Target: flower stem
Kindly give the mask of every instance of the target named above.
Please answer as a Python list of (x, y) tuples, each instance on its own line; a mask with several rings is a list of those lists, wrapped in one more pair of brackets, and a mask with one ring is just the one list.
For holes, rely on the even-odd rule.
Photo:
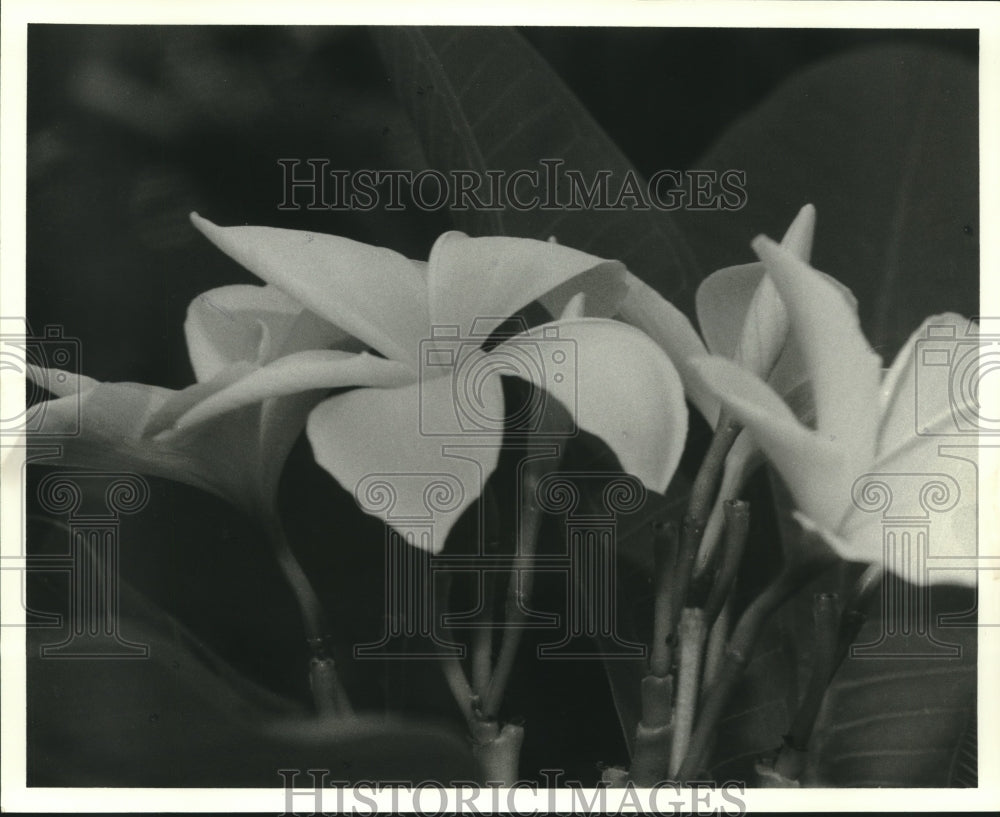
[(731, 620), (730, 610), (731, 602), (727, 599), (711, 627), (709, 632), (704, 665), (702, 684), (703, 688), (710, 686), (714, 682), (718, 675), (719, 668), (722, 662), (728, 637)]
[(641, 697), (642, 719), (637, 726), (631, 768), (627, 777), (634, 785), (649, 786), (660, 780), (666, 771), (669, 760), (672, 712), (673, 680), (670, 674), (662, 677), (650, 674), (643, 679), (641, 686)]
[(750, 660), (759, 634), (770, 615), (807, 581), (832, 564), (833, 557), (816, 559), (804, 564), (787, 564), (776, 578), (744, 611), (729, 641), (718, 675), (718, 679), (706, 693), (704, 705), (699, 715), (685, 759), (678, 771), (677, 777), (681, 782), (693, 779), (701, 769), (720, 718), (728, 701)]
[(339, 679), (334, 660), (328, 647), (328, 638), (324, 612), (320, 600), (290, 546), (277, 513), (273, 508), (261, 514), (260, 518), (278, 565), (298, 604), (311, 654), (309, 668), (309, 682), (315, 708), (320, 713), (350, 713), (352, 709), (346, 693)]
[(283, 527), (275, 511), (264, 515), (261, 520), (273, 552), (286, 581), (293, 593), (299, 608), (307, 638), (311, 642), (324, 640), (326, 634), (325, 617), (322, 606), (316, 593), (290, 546)]
[(806, 751), (827, 689), (866, 620), (863, 610), (882, 579), (885, 571), (881, 565), (873, 564), (868, 566), (856, 582), (846, 607), (842, 612), (835, 596), (824, 594), (817, 595), (814, 610), (814, 640), (816, 645), (813, 671), (805, 694), (774, 764), (775, 773), (785, 780), (795, 782), (803, 771)]
[(476, 707), (477, 697), (473, 690), (463, 669), (459, 657), (449, 656), (441, 659), (440, 664), (447, 684), (469, 728), (473, 730), (478, 722), (476, 715)]
[(496, 720), (480, 720), (473, 729), (473, 754), (483, 770), (485, 782), (511, 786), (518, 781), (520, 751), (524, 737), (524, 728), (521, 724), (507, 723), (500, 729)]
[(478, 619), (480, 626), (475, 628), (472, 632), (472, 687), (478, 695), (485, 695), (490, 682), (490, 677), (493, 673), (493, 573), (485, 573), (481, 576), (483, 584), (483, 610)]
[(721, 414), (710, 444), (693, 483), (687, 511), (683, 520), (679, 550), (669, 592), (669, 604), (663, 612), (664, 620), (656, 622), (655, 629), (667, 633), (666, 662), (669, 667), (671, 646), (676, 639), (676, 628), (682, 611), (686, 603), (696, 558), (724, 469), (726, 457), (743, 427), (723, 410)]
[(544, 514), (537, 500), (536, 492), (542, 478), (551, 467), (551, 460), (543, 455), (529, 459), (525, 464), (521, 484), (521, 520), (523, 536), (510, 572), (505, 609), (505, 621), (499, 654), (483, 699), (482, 710), (484, 716), (489, 719), (496, 719), (512, 671), (524, 629), (525, 611), (532, 595), (534, 578), (532, 563), (538, 544), (538, 538)]
[(676, 567), (678, 540), (677, 525), (669, 522), (660, 522), (654, 528), (655, 589), (654, 606), (654, 625), (650, 661), (650, 673), (658, 678), (666, 677), (670, 671), (670, 615), (672, 576)]
[(829, 592), (815, 595), (813, 609), (813, 665), (806, 691), (776, 759), (774, 769), (777, 779), (796, 782), (804, 767), (806, 750), (810, 735), (831, 677), (836, 654), (841, 616), (839, 597)]
[(750, 512), (749, 503), (737, 500), (728, 500), (723, 503), (725, 521), (724, 545), (721, 564), (704, 605), (706, 623), (711, 626), (720, 613), (733, 584), (742, 559), (749, 533)]
[(707, 625), (704, 611), (696, 607), (686, 607), (682, 613), (680, 625), (680, 648), (677, 697), (669, 770), (671, 775), (676, 774), (686, 754), (697, 706), (705, 639), (707, 634)]

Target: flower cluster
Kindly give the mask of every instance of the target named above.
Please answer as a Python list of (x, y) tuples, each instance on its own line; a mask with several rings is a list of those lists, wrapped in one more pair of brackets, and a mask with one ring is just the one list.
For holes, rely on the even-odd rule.
[[(460, 515), (477, 499), (498, 462), (505, 407), (500, 375), (515, 375), (567, 409), (577, 427), (602, 438), (626, 470), (658, 493), (665, 490), (677, 466), (688, 432), (685, 395), (714, 427), (723, 411), (745, 427), (731, 452), (705, 542), (719, 539), (722, 500), (735, 497), (761, 454), (781, 473), (799, 509), (798, 518), (846, 559), (875, 562), (882, 558), (879, 520), (852, 504), (852, 488), (859, 477), (876, 472), (934, 473), (940, 460), (934, 428), (915, 429), (914, 349), (923, 327), (911, 338), (886, 374), (860, 331), (855, 300), (840, 284), (809, 266), (815, 213), (806, 206), (779, 245), (762, 236), (752, 242), (760, 262), (719, 270), (702, 283), (697, 300), (701, 337), (684, 315), (621, 265), (555, 243), (504, 237), (471, 238), (455, 231), (439, 237), (426, 263), (340, 237), (264, 227), (219, 227), (193, 214), (193, 223), (211, 242), (266, 283), (224, 287), (201, 294), (189, 308), (185, 329), (196, 384), (179, 391), (131, 383), (107, 383), (34, 369), (31, 377), (60, 391), (45, 408), (43, 434), (63, 431), (81, 405), (83, 434), (64, 443), (70, 463), (133, 469), (182, 481), (216, 493), (253, 513), (273, 507), (280, 472), (294, 440), (305, 428), (317, 462), (351, 492), (371, 475), (453, 473), (461, 485), (459, 500), (440, 513), (436, 551)], [(955, 515), (944, 555), (975, 553), (975, 507), (967, 501)], [(514, 333), (498, 331), (532, 304), (540, 304), (553, 319)], [(950, 419), (949, 394), (922, 394), (921, 415)], [(544, 358), (545, 343), (555, 337), (573, 356), (558, 376)], [(807, 387), (816, 409), (813, 429), (788, 404)], [(496, 425), (461, 422), (462, 400)], [(969, 581), (961, 572), (939, 571), (942, 580)], [(944, 315), (928, 321), (965, 324), (960, 316)], [(515, 365), (527, 348), (535, 365)]]

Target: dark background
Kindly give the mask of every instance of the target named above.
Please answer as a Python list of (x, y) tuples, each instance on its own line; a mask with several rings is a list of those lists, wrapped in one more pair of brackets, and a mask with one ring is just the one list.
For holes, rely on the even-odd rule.
[[(253, 278), (208, 244), (187, 222), (192, 209), (221, 224), (251, 223), (336, 233), (424, 258), (436, 236), (451, 226), (446, 213), (322, 213), (278, 211), (283, 189), (277, 159), (322, 157), (341, 168), (422, 168), (425, 160), (366, 30), (355, 28), (33, 26), (29, 28), (27, 254), (27, 309), (33, 329), (56, 323), (82, 343), (81, 371), (100, 380), (131, 380), (182, 389), (192, 381), (181, 328), (188, 302), (208, 288)], [(524, 32), (641, 172), (691, 167), (722, 133), (786, 79), (817, 60), (874, 43), (931, 45), (976, 62), (976, 32), (947, 31), (529, 29)], [(217, 499), (155, 480), (151, 507), (122, 529), (125, 580), (189, 627), (247, 676), (291, 697), (307, 699), (296, 611), (255, 531)], [(349, 498), (311, 462), (307, 446), (299, 445), (289, 466), (282, 495), (290, 532), (307, 569), (320, 587), (343, 648), (379, 637), (382, 580), (381, 525), (358, 514)], [(555, 662), (541, 668), (526, 662), (510, 687), (506, 716), (525, 714), (529, 725), (524, 768), (534, 769), (559, 756), (571, 777), (593, 775), (595, 761), (623, 762), (626, 755), (600, 664)], [(351, 667), (345, 661), (346, 682), (361, 708), (397, 707), (454, 718), (456, 714), (437, 674), (414, 667)], [(33, 535), (45, 548), (62, 534), (41, 523)]]

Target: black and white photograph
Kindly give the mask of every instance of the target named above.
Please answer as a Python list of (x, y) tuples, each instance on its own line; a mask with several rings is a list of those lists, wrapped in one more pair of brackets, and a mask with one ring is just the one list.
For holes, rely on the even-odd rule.
[(99, 14), (13, 1), (3, 20), (2, 560), (3, 810), (350, 812), (634, 812), (740, 814), (775, 803), (800, 811), (1000, 808), (996, 767), (998, 418), (1000, 311), (994, 276), (997, 4), (885, 3), (759, 3), (604, 3), (488, 17), (385, 7), (216, 3), (140, 8), (106, 3)]

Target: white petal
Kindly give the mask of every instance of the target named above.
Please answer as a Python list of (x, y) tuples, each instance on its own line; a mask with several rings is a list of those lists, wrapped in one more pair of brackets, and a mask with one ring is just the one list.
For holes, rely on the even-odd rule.
[(811, 258), (816, 222), (816, 210), (812, 204), (806, 204), (800, 210), (782, 238), (781, 245), (801, 260), (808, 263)]
[(600, 315), (612, 315), (625, 292), (625, 268), (620, 262), (605, 260), (571, 248), (548, 242), (522, 238), (500, 237), (471, 238), (460, 232), (450, 232), (441, 236), (432, 249), (429, 261), (428, 276), (431, 317), (434, 326), (457, 326), (463, 337), (473, 332), (486, 337), (506, 319), (539, 298), (550, 313), (558, 315), (574, 295), (585, 291), (589, 312)]
[[(703, 281), (696, 295), (696, 305), (700, 328), (710, 351), (736, 360), (761, 377), (767, 377), (785, 344), (788, 328), (788, 318), (782, 302), (759, 262), (719, 270)], [(807, 263), (810, 257), (815, 227), (815, 207), (806, 204), (799, 212), (782, 239), (782, 246)]]
[[(822, 540), (842, 558), (851, 561), (878, 564), (887, 572), (895, 573), (912, 584), (952, 584), (975, 586), (977, 578), (975, 568), (962, 569), (959, 565), (970, 564), (966, 559), (953, 560), (948, 557), (962, 554), (942, 552), (939, 548), (931, 554), (942, 558), (935, 569), (935, 559), (925, 560), (913, 541), (897, 540), (899, 544), (885, 541), (887, 526), (879, 516), (872, 514), (855, 517), (849, 530), (837, 533), (817, 525), (805, 515), (796, 514), (796, 518), (804, 528), (820, 536)], [(939, 530), (939, 536), (948, 533)], [(905, 614), (906, 610), (896, 607)]]
[(213, 289), (199, 295), (189, 306), (184, 327), (190, 359), (197, 381), (207, 381), (230, 364), (239, 361), (256, 362), (260, 356), (260, 348), (263, 335), (263, 321), (275, 324), (291, 322), (302, 309), (300, 304), (276, 288), (268, 286), (234, 285)]
[(694, 365), (708, 387), (714, 391), (730, 410), (752, 433), (756, 441), (781, 474), (799, 507), (811, 517), (832, 528), (839, 522), (850, 502), (851, 475), (845, 470), (844, 458), (834, 444), (802, 426), (779, 396), (760, 379), (730, 361), (717, 357), (704, 357), (694, 361)]
[(700, 330), (710, 353), (730, 358), (734, 357), (746, 320), (750, 305), (761, 281), (765, 276), (764, 266), (759, 261), (723, 268), (712, 273), (699, 285), (696, 295), (696, 308)]
[(353, 386), (394, 386), (412, 382), (414, 376), (411, 370), (403, 364), (364, 353), (357, 354), (338, 350), (307, 350), (282, 357), (266, 366), (253, 370), (197, 402), (174, 422), (174, 428), (181, 428), (204, 422), (208, 419), (243, 406), (301, 392)]
[(850, 466), (864, 470), (874, 457), (878, 420), (878, 396), (881, 377), (881, 360), (871, 350), (861, 331), (857, 315), (838, 290), (807, 264), (762, 235), (753, 241), (753, 247), (764, 262), (787, 308), (795, 340), (800, 346), (807, 363), (815, 395), (818, 431), (826, 439), (833, 441), (847, 453)]
[(906, 342), (883, 379), (880, 396), (882, 415), (877, 454), (881, 457), (888, 456), (896, 448), (907, 443), (915, 434), (959, 436), (959, 423), (967, 430), (974, 431), (978, 426), (978, 385), (984, 374), (978, 356), (980, 344), (974, 323), (956, 313), (945, 313), (927, 318)]
[(571, 298), (557, 317), (561, 320), (567, 320), (577, 318), (583, 318), (586, 314), (586, 294), (583, 292), (579, 292)]
[(629, 272), (627, 278), (629, 290), (619, 309), (620, 319), (639, 328), (666, 352), (682, 379), (688, 398), (699, 410), (713, 428), (718, 422), (719, 400), (704, 384), (691, 367), (690, 359), (706, 354), (706, 347), (686, 316), (651, 287)]
[(264, 227), (219, 227), (192, 213), (192, 223), (218, 247), (257, 276), (279, 288), (322, 317), (358, 338), (387, 357), (413, 366), (419, 341), (428, 336), (427, 286), (419, 269), (405, 257), (390, 250), (324, 234)]
[[(306, 429), (317, 462), (354, 495), (362, 509), (388, 523), (417, 547), (440, 553), (448, 534), (462, 513), (479, 497), (483, 484), (496, 467), (502, 442), (502, 435), (486, 436), (463, 432), (456, 416), (452, 377), (444, 376), (393, 389), (360, 389), (327, 399), (311, 412)], [(482, 410), (496, 417), (503, 417), (503, 395), (499, 378), (487, 378), (480, 392)]]
[(198, 296), (189, 307), (184, 328), (189, 352), (196, 379), (201, 382), (210, 380), (230, 364), (245, 361), (263, 365), (278, 356), (308, 348), (327, 348), (334, 345), (343, 348), (350, 337), (347, 333), (306, 309), (297, 301), (273, 286), (232, 285), (211, 290)]
[(26, 373), (27, 378), (45, 390), (59, 397), (74, 395), (85, 392), (97, 386), (101, 382), (92, 378), (64, 370), (52, 368), (45, 368), (28, 363)]
[(681, 380), (669, 357), (645, 334), (631, 326), (607, 319), (584, 318), (545, 324), (504, 343), (483, 357), (484, 365), (504, 363), (509, 373), (542, 388), (562, 403), (573, 416), (578, 427), (600, 437), (616, 455), (623, 468), (653, 490), (664, 493), (676, 469), (687, 435), (687, 412)]
[[(257, 415), (253, 412), (233, 415), (225, 424), (202, 426), (194, 434), (180, 435), (165, 445), (143, 436), (149, 421), (169, 401), (182, 393), (142, 384), (127, 383), (98, 383), (77, 395), (69, 395), (41, 404), (35, 417), (40, 425), (32, 440), (42, 443), (52, 442), (62, 446), (62, 463), (94, 470), (129, 471), (176, 480), (216, 494), (251, 512), (265, 498), (259, 489), (261, 476), (257, 442)], [(279, 470), (284, 459), (268, 464)]]

